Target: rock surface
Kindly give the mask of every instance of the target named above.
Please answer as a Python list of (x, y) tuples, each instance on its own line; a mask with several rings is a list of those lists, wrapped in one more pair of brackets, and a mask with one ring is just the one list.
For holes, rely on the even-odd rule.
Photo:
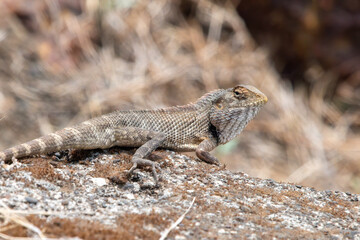
[[(30, 237), (37, 236), (91, 239), (134, 239), (139, 238), (158, 239), (190, 206), (190, 210), (182, 221), (169, 235), (169, 239), (190, 239), (194, 238), (213, 239), (237, 239), (242, 238), (251, 239), (296, 238), (319, 239), (360, 239), (360, 230), (359, 195), (335, 191), (318, 191), (312, 188), (286, 183), (280, 183), (270, 179), (265, 180), (251, 177), (243, 173), (232, 173), (225, 168), (209, 165), (188, 156), (166, 151), (157, 151), (151, 157), (160, 164), (162, 169), (160, 187), (155, 187), (149, 170), (138, 171), (128, 182), (125, 176), (126, 169), (129, 169), (132, 151), (112, 149), (104, 152), (93, 151), (82, 156), (83, 162), (69, 162), (43, 158), (34, 158), (20, 161), (10, 166), (0, 167), (0, 220), (2, 227), (11, 225), (12, 228), (0, 228), (2, 236), (13, 236)], [(30, 222), (33, 228), (20, 224), (15, 218), (22, 218)], [(194, 205), (190, 204), (195, 197)]]

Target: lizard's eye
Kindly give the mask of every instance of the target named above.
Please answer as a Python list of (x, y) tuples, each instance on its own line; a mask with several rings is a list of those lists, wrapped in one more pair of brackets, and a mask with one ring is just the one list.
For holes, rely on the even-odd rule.
[(240, 100), (244, 100), (248, 98), (249, 96), (249, 90), (247, 88), (240, 86), (236, 87), (235, 87), (233, 91), (235, 97)]
[(237, 90), (234, 91), (235, 96), (239, 99), (246, 99), (246, 95), (243, 91)]

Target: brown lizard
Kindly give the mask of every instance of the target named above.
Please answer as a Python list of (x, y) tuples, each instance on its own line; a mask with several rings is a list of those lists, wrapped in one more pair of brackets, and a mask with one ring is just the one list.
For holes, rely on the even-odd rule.
[(239, 85), (233, 88), (216, 90), (206, 94), (193, 103), (182, 106), (169, 107), (164, 109), (150, 110), (116, 111), (55, 132), (0, 152), (0, 160), (11, 163), (13, 158), (20, 158), (37, 154), (43, 154), (68, 149), (94, 149), (99, 148), (103, 149), (115, 146), (132, 147), (139, 147), (132, 158), (133, 165), (129, 171), (129, 175), (140, 166), (151, 166), (155, 184), (159, 183), (156, 171), (158, 164), (145, 158), (158, 147), (180, 151), (195, 151), (198, 158), (208, 163), (219, 165), (219, 161), (213, 156), (209, 152), (219, 145), (227, 143), (238, 135), (251, 119), (255, 117), (259, 110), (267, 101), (267, 97), (255, 87), (247, 85)]

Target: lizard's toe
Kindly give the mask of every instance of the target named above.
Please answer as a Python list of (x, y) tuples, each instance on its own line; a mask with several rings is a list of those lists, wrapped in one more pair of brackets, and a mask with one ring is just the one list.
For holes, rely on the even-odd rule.
[(159, 163), (155, 163), (155, 168), (160, 171), (162, 171), (162, 170)]
[(133, 165), (130, 169), (128, 173), (128, 177), (129, 177), (133, 174), (134, 170), (140, 167), (141, 166), (147, 166), (151, 167), (152, 173), (156, 186), (158, 186), (158, 175), (156, 171), (157, 169), (161, 171), (160, 165), (157, 163), (146, 159), (138, 158), (134, 158), (132, 159)]
[(129, 170), (127, 175), (130, 176), (133, 174), (134, 170), (138, 168), (137, 164), (138, 165), (135, 161), (132, 166)]

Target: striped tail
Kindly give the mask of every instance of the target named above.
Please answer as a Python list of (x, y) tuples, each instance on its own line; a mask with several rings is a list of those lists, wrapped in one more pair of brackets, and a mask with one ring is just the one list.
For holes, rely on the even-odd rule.
[(75, 128), (65, 128), (65, 129), (44, 136), (30, 141), (13, 147), (0, 152), (0, 160), (2, 160), (6, 163), (11, 163), (13, 158), (20, 158), (33, 155), (40, 154), (44, 154), (66, 149), (67, 149), (75, 143), (81, 141), (81, 135), (79, 131)]

